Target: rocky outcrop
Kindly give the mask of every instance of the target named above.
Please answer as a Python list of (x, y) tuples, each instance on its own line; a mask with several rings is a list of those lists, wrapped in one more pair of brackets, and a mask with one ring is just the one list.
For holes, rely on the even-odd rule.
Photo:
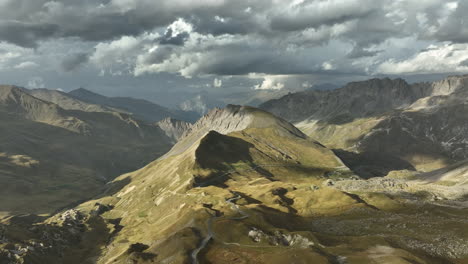
[[(70, 209), (59, 214), (44, 222), (31, 221), (35, 216), (14, 216), (3, 229), (9, 229), (0, 241), (0, 263), (17, 264), (68, 263), (87, 263), (89, 258), (94, 258), (95, 254), (99, 252), (99, 245), (105, 242), (109, 237), (109, 233), (106, 226), (112, 226), (112, 223), (106, 221), (99, 216), (93, 215), (74, 209)], [(81, 258), (79, 261), (74, 254), (78, 254)], [(2, 236), (2, 227), (0, 227), (0, 236)]]
[(387, 152), (400, 155), (416, 153), (431, 156), (445, 156), (452, 160), (462, 160), (468, 158), (468, 105), (462, 104), (444, 107), (439, 107), (430, 112), (420, 111), (408, 111), (397, 113), (388, 117), (376, 126), (366, 135), (362, 137), (358, 144), (358, 150), (362, 151), (383, 152)]
[(314, 246), (314, 242), (303, 236), (299, 234), (293, 234), (287, 233), (277, 230), (271, 233), (267, 233), (259, 229), (252, 227), (247, 236), (257, 243), (265, 242), (271, 245), (276, 246), (296, 247), (303, 248), (308, 248)]
[(431, 94), (429, 95), (432, 96), (449, 95), (458, 92), (463, 91), (467, 91), (468, 87), (468, 75), (462, 75), (460, 76), (452, 76), (448, 77), (445, 79), (428, 84), (430, 87)]
[(233, 105), (229, 105), (224, 108), (214, 108), (206, 115), (201, 118), (184, 133), (180, 138), (179, 142), (163, 157), (166, 157), (178, 154), (186, 150), (210, 131), (215, 131), (221, 134), (228, 134), (232, 132), (239, 131), (249, 128), (274, 128), (279, 135), (286, 136), (292, 136), (302, 138), (306, 138), (308, 137), (293, 125), (286, 121), (260, 109), (246, 106)]
[(165, 119), (158, 122), (157, 125), (168, 137), (172, 139), (175, 144), (182, 136), (185, 133), (192, 127), (192, 124), (187, 122), (178, 120), (169, 117)]
[(196, 131), (206, 131), (213, 130), (223, 134), (227, 134), (231, 132), (243, 130), (247, 128), (261, 128), (272, 127), (279, 128), (290, 133), (303, 138), (306, 136), (303, 133), (288, 122), (269, 113), (253, 107), (234, 105), (229, 105), (224, 108), (216, 108), (212, 110), (198, 121), (192, 127), (184, 136), (186, 136)]
[(351, 83), (342, 88), (331, 91), (314, 91), (292, 94), (277, 100), (273, 100), (263, 104), (262, 108), (284, 117), (288, 120), (298, 122), (296, 125), (310, 136), (331, 147), (361, 153), (375, 153), (386, 154), (407, 160), (414, 166), (420, 168), (427, 166), (431, 169), (438, 168), (439, 164), (456, 161), (468, 158), (468, 128), (467, 124), (468, 108), (468, 75), (452, 76), (438, 82), (409, 84), (401, 79), (373, 79), (368, 81)]
[(404, 190), (408, 187), (407, 181), (403, 179), (396, 179), (385, 177), (377, 177), (372, 179), (364, 180), (347, 180), (335, 181), (332, 186), (341, 190), (348, 192), (357, 192), (361, 191), (374, 192), (381, 192), (396, 193), (400, 192)]
[(409, 84), (402, 79), (373, 79), (366, 81), (349, 83), (342, 88), (330, 91), (309, 91), (290, 94), (279, 99), (268, 101), (259, 107), (293, 122), (300, 122), (306, 120), (313, 120), (335, 124), (345, 124), (354, 119), (384, 114), (398, 110), (421, 110), (431, 107), (466, 102), (466, 96), (459, 96), (468, 94), (468, 75), (449, 77), (443, 80), (430, 83), (423, 83)]
[(431, 89), (431, 95), (420, 99), (407, 108), (402, 111), (396, 111), (388, 115), (358, 142), (358, 149), (362, 151), (388, 151), (402, 154), (417, 153), (432, 156), (442, 155), (453, 161), (468, 159), (468, 75), (463, 76), (453, 76), (441, 81), (435, 82), (430, 85)]

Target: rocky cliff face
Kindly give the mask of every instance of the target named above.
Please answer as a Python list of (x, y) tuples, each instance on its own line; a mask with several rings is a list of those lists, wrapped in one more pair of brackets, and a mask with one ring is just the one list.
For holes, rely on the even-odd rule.
[(363, 82), (351, 83), (340, 89), (332, 91), (298, 93), (265, 103), (262, 108), (284, 117), (288, 120), (297, 122), (297, 126), (309, 135), (330, 147), (358, 152), (386, 153), (397, 156), (411, 162), (417, 169), (433, 169), (461, 159), (468, 158), (466, 127), (468, 112), (467, 106), (468, 90), (468, 76), (452, 76), (443, 80), (431, 83), (419, 83), (410, 85), (401, 79), (392, 80), (388, 79), (375, 79)]
[[(231, 106), (226, 109), (215, 109), (192, 128), (178, 144), (191, 144), (182, 151), (166, 159), (159, 159), (136, 171), (121, 176), (107, 185), (108, 189), (101, 197), (81, 204), (74, 209), (62, 212), (46, 220), (37, 220), (31, 229), (24, 219), (0, 222), (0, 258), (34, 264), (51, 263), (96, 263), (100, 264), (155, 263), (325, 263), (464, 263), (468, 256), (467, 233), (458, 231), (467, 229), (466, 212), (463, 197), (468, 191), (457, 186), (446, 186), (421, 180), (409, 171), (367, 180), (359, 179), (328, 149), (301, 134), (283, 120), (263, 111), (247, 107)], [(212, 131), (204, 132), (210, 126), (223, 133)], [(467, 172), (464, 164), (458, 171)], [(443, 195), (457, 192), (457, 196)], [(454, 178), (443, 176), (444, 181)]]
[(451, 76), (445, 79), (431, 83), (429, 84), (431, 93), (429, 96), (449, 95), (458, 92), (462, 91), (466, 91), (468, 88), (468, 75), (462, 75), (460, 76)]
[(362, 139), (359, 144), (361, 148), (366, 149), (394, 150), (399, 149), (398, 152), (403, 153), (416, 152), (420, 154), (432, 156), (440, 155), (456, 161), (468, 158), (468, 76), (453, 76), (441, 81), (430, 84), (431, 92), (429, 96), (420, 99), (407, 108), (401, 111), (397, 111), (387, 116), (366, 135)]
[(462, 76), (452, 76), (440, 81), (429, 83), (418, 83), (410, 85), (401, 79), (374, 79), (366, 81), (350, 83), (342, 88), (330, 91), (309, 91), (290, 94), (279, 99), (269, 101), (261, 105), (261, 108), (278, 115), (288, 120), (299, 122), (306, 120), (314, 120), (334, 122), (346, 122), (354, 118), (359, 118), (379, 115), (396, 110), (415, 109), (419, 110), (435, 106), (440, 106), (444, 104), (462, 103), (466, 101), (464, 96), (456, 96), (468, 93), (468, 75)]
[(195, 131), (202, 131), (213, 130), (218, 132), (224, 134), (249, 128), (279, 127), (286, 132), (302, 137), (306, 137), (303, 133), (288, 122), (269, 113), (253, 107), (234, 105), (229, 105), (224, 108), (216, 108), (212, 110), (206, 115), (196, 122), (188, 133), (192, 133)]
[(168, 118), (165, 119), (158, 122), (157, 126), (163, 130), (168, 137), (172, 139), (174, 143), (178, 141), (192, 126), (192, 124), (190, 123), (174, 119), (168, 117)]
[[(308, 239), (292, 231), (276, 231), (282, 224), (270, 224), (262, 217), (267, 217), (273, 210), (281, 213), (296, 212), (301, 215), (311, 214), (305, 201), (319, 199), (303, 190), (310, 190), (310, 185), (326, 175), (336, 173), (345, 177), (350, 176), (350, 172), (331, 151), (309, 139), (285, 121), (258, 109), (231, 105), (224, 109), (214, 109), (194, 126), (176, 146), (179, 152), (172, 151), (172, 157), (156, 160), (139, 170), (121, 177), (109, 185), (113, 192), (98, 203), (109, 203), (110, 210), (102, 215), (105, 220), (118, 219), (121, 228), (114, 233), (95, 263), (146, 263), (133, 252), (134, 245), (141, 245), (140, 256), (152, 256), (147, 260), (157, 263), (203, 263), (204, 251), (209, 250), (222, 258), (209, 260), (210, 263), (230, 263), (223, 258), (225, 250), (209, 249), (213, 245), (223, 245), (223, 241), (251, 244), (249, 234), (251, 229), (250, 216), (262, 234), (261, 241), (271, 241), (288, 252), (301, 248), (305, 253), (312, 244)], [(334, 192), (332, 197), (345, 199), (345, 204), (353, 205), (354, 201), (342, 193)], [(245, 209), (235, 203), (240, 199), (256, 207)], [(246, 258), (249, 262), (258, 263), (258, 258), (255, 254)], [(80, 210), (87, 211), (92, 201), (80, 206)], [(228, 230), (233, 221), (238, 221), (236, 228)], [(122, 181), (131, 183), (125, 186), (119, 185)], [(290, 197), (298, 197), (294, 205)], [(318, 255), (314, 255), (310, 259), (311, 264)], [(281, 261), (267, 263), (285, 263)], [(279, 222), (290, 222), (285, 219)]]
[(214, 108), (207, 114), (200, 119), (183, 134), (178, 142), (169, 153), (167, 153), (164, 157), (173, 155), (184, 151), (189, 147), (197, 140), (210, 131), (215, 131), (222, 134), (227, 134), (232, 132), (239, 131), (249, 128), (275, 128), (278, 134), (285, 136), (291, 135), (303, 138), (307, 138), (305, 134), (288, 122), (269, 113), (259, 109), (251, 107), (234, 105), (229, 105), (224, 108)]
[(306, 120), (325, 120), (332, 123), (345, 123), (357, 118), (365, 117), (384, 113), (393, 110), (407, 107), (421, 97), (425, 97), (430, 91), (431, 86), (425, 85), (412, 86), (401, 79), (386, 79), (374, 79), (366, 81), (350, 83), (342, 88), (330, 91), (308, 91), (291, 94), (276, 100), (269, 101), (261, 105), (260, 108), (273, 113), (290, 121), (294, 122), (298, 122)]

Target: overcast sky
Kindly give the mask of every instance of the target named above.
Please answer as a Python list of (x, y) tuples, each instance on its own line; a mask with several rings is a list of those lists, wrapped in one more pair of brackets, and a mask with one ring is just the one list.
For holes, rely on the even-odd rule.
[(426, 0), (157, 0), (0, 0), (0, 82), (31, 87), (45, 87), (69, 90), (82, 86), (111, 95), (147, 96), (157, 91), (170, 91), (225, 90), (306, 88), (319, 83), (339, 83), (382, 76), (402, 76), (412, 80), (424, 80), (451, 73), (464, 73), (468, 71), (468, 1)]

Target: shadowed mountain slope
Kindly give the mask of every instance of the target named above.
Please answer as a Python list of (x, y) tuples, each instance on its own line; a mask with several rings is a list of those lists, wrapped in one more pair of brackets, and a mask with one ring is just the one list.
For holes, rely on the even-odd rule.
[(112, 108), (97, 104), (90, 104), (73, 97), (66, 93), (57, 90), (41, 89), (31, 89), (33, 90), (24, 89), (24, 91), (39, 99), (50, 102), (56, 104), (62, 108), (68, 110), (79, 110), (89, 112), (123, 112)]
[(387, 79), (375, 79), (363, 82), (350, 83), (343, 88), (332, 91), (297, 93), (263, 104), (262, 108), (285, 118), (290, 121), (294, 121), (301, 130), (330, 148), (341, 149), (361, 153), (377, 153), (400, 158), (410, 163), (416, 169), (426, 171), (443, 167), (453, 162), (468, 158), (466, 123), (468, 114), (466, 106), (466, 100), (468, 92), (467, 76), (453, 76), (441, 81), (430, 83), (421, 83), (410, 85), (400, 79), (393, 80)]
[(231, 106), (224, 109), (214, 109), (190, 128), (168, 154), (136, 171), (122, 175), (107, 185), (107, 189), (100, 197), (81, 204), (73, 209), (61, 212), (51, 218), (36, 220), (34, 233), (24, 223), (26, 219), (10, 218), (0, 222), (7, 245), (0, 244), (0, 255), (15, 254), (13, 250), (32, 244), (34, 249), (17, 255), (19, 259), (39, 264), (46, 260), (50, 263), (139, 263), (278, 263), (306, 263), (333, 264), (346, 262), (351, 264), (392, 263), (416, 263), (425, 264), (448, 263), (463, 263), (468, 259), (466, 211), (462, 208), (455, 206), (456, 200), (441, 201), (432, 197), (440, 195), (437, 184), (425, 182), (410, 174), (397, 174), (390, 177), (362, 180), (355, 176), (332, 151), (306, 136), (291, 124), (264, 111), (249, 107)]
[(195, 121), (199, 116), (198, 114), (189, 111), (171, 110), (146, 100), (127, 97), (107, 97), (82, 88), (81, 88), (68, 92), (69, 95), (88, 103), (101, 105), (121, 110), (122, 111), (130, 113), (135, 116), (135, 118), (151, 122), (156, 122), (164, 119), (170, 117), (180, 120), (191, 122)]
[(275, 127), (280, 135), (287, 136), (293, 135), (299, 137), (305, 138), (306, 136), (299, 130), (291, 124), (280, 118), (278, 118), (265, 111), (256, 108), (245, 106), (229, 105), (225, 108), (215, 108), (199, 120), (182, 135), (179, 141), (166, 156), (169, 156), (183, 152), (192, 145), (210, 130), (216, 131), (223, 134), (243, 130), (247, 128), (260, 128)]
[[(196, 123), (173, 149), (172, 154), (157, 160), (134, 172), (122, 175), (109, 185), (108, 194), (98, 200), (85, 203), (76, 208), (85, 213), (97, 203), (106, 204), (111, 210), (102, 215), (106, 222), (119, 218), (119, 228), (99, 258), (98, 263), (126, 263), (130, 260), (140, 263), (144, 263), (143, 253), (153, 261), (159, 262), (188, 263), (200, 257), (192, 255), (203, 238), (213, 232), (206, 229), (206, 223), (212, 219), (212, 214), (225, 215), (227, 220), (236, 214), (225, 201), (239, 193), (248, 203), (253, 202), (249, 210), (261, 217), (263, 211), (296, 212), (306, 215), (312, 213), (309, 207), (300, 205), (307, 200), (303, 193), (313, 183), (319, 184), (321, 177), (335, 173), (347, 178), (352, 174), (331, 151), (311, 140), (290, 124), (263, 111), (248, 107), (230, 106), (224, 109), (216, 109)], [(327, 194), (352, 206), (356, 202), (344, 194), (328, 189)], [(275, 191), (282, 186), (291, 191), (292, 198), (297, 196), (297, 206), (292, 204), (291, 199)], [(133, 254), (132, 245), (148, 245), (141, 248), (141, 254)], [(320, 259), (320, 253), (310, 253), (309, 259)], [(236, 239), (248, 239), (247, 230), (245, 234), (235, 235)], [(241, 230), (249, 227), (256, 217), (252, 217)], [(326, 210), (333, 202), (328, 205), (320, 205), (316, 210)], [(262, 225), (272, 226), (266, 220), (262, 220)], [(85, 255), (75, 263), (83, 263)], [(300, 186), (301, 191), (293, 192), (299, 188), (293, 186)], [(50, 221), (61, 222), (53, 217)], [(127, 184), (122, 188), (122, 182)]]
[[(286, 212), (299, 210), (289, 204), (277, 202), (269, 192), (286, 182), (301, 184), (314, 181), (328, 173), (339, 171), (345, 175), (350, 172), (331, 151), (309, 139), (292, 125), (265, 112), (254, 108), (231, 105), (223, 109), (215, 109), (193, 125), (166, 156), (133, 173), (122, 175), (117, 181), (130, 180), (129, 184), (112, 197), (107, 197), (100, 200), (112, 203), (114, 208), (105, 216), (111, 218), (122, 218), (120, 224), (125, 227), (118, 233), (100, 259), (99, 263), (115, 262), (123, 263), (134, 257), (125, 250), (133, 243), (140, 243), (149, 245), (147, 253), (158, 256), (153, 260), (163, 262), (171, 260), (180, 263), (192, 262), (191, 255), (206, 232), (206, 223), (212, 217), (209, 213), (233, 215), (225, 201), (237, 193), (245, 193), (247, 200), (257, 200), (263, 206), (268, 206)], [(86, 208), (91, 203), (86, 203), (78, 208)], [(256, 185), (262, 186), (262, 190), (255, 190)], [(126, 239), (129, 243), (118, 243)], [(157, 238), (159, 242), (151, 244)]]
[[(373, 263), (380, 261), (391, 263), (449, 263), (456, 258), (461, 259), (468, 252), (462, 245), (463, 233), (450, 234), (454, 238), (447, 244), (437, 236), (449, 232), (448, 226), (466, 227), (459, 220), (458, 211), (431, 204), (421, 208), (413, 203), (416, 195), (398, 182), (391, 187), (406, 193), (401, 195), (347, 190), (360, 183), (330, 150), (305, 136), (290, 124), (263, 111), (248, 107), (230, 106), (225, 109), (215, 109), (192, 127), (168, 155), (135, 172), (123, 175), (109, 186), (110, 195), (79, 205), (77, 210), (91, 219), (97, 218), (111, 227), (109, 231), (97, 230), (101, 237), (112, 236), (98, 254), (82, 254), (75, 263), (97, 259), (97, 263), (218, 263), (279, 263), (338, 263), (344, 259), (351, 263)], [(56, 222), (59, 227), (65, 212), (47, 220), (45, 224)], [(423, 220), (417, 216), (429, 208)], [(442, 220), (438, 214), (454, 214)], [(64, 259), (69, 259), (68, 251), (61, 251)], [(100, 215), (96, 216), (98, 208), (105, 208)], [(409, 225), (400, 229), (401, 224)], [(446, 254), (449, 247), (452, 253)], [(123, 188), (121, 182), (127, 183)]]
[(0, 86), (0, 134), (0, 184), (5, 187), (0, 191), (3, 198), (0, 202), (0, 212), (5, 213), (26, 212), (49, 213), (70, 203), (91, 197), (100, 192), (100, 188), (107, 182), (123, 172), (134, 170), (165, 153), (171, 146), (170, 140), (159, 127), (142, 123), (125, 114), (100, 112), (87, 112), (75, 110), (66, 110), (55, 104), (41, 100), (26, 93), (22, 89), (12, 86)]
[(358, 118), (373, 116), (385, 113), (392, 110), (404, 108), (409, 106), (418, 99), (425, 96), (430, 92), (430, 88), (426, 85), (419, 85), (411, 86), (402, 79), (373, 79), (366, 81), (349, 83), (342, 88), (329, 91), (308, 91), (290, 94), (278, 99), (266, 102), (259, 107), (293, 122), (299, 122), (305, 120), (319, 120), (333, 124), (341, 124), (346, 123)]

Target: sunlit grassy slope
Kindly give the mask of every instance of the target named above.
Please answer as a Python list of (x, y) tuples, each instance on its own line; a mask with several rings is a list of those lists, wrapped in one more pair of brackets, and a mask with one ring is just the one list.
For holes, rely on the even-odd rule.
[[(191, 254), (208, 234), (214, 236), (196, 257), (200, 263), (323, 263), (337, 263), (346, 260), (350, 263), (438, 263), (451, 257), (440, 252), (432, 257), (431, 242), (440, 233), (448, 232), (453, 225), (460, 229), (465, 225), (455, 224), (462, 215), (444, 221), (445, 226), (438, 226), (436, 231), (426, 233), (435, 227), (433, 220), (440, 219), (439, 214), (449, 214), (448, 210), (442, 207), (413, 205), (397, 195), (373, 193), (349, 193), (327, 186), (326, 180), (349, 179), (353, 175), (330, 150), (308, 138), (290, 133), (281, 126), (251, 122), (239, 131), (231, 131), (225, 135), (211, 130), (197, 140), (190, 138), (192, 145), (184, 143), (184, 151), (154, 162), (136, 172), (124, 175), (115, 181), (130, 182), (113, 196), (102, 197), (98, 202), (112, 204), (115, 208), (102, 216), (108, 219), (121, 219), (122, 228), (103, 251), (98, 263), (124, 263), (130, 259), (140, 263), (150, 262), (127, 251), (131, 244), (141, 243), (149, 246), (144, 252), (153, 255), (152, 260), (161, 263), (190, 263), (194, 261)], [(289, 235), (303, 242), (293, 242), (289, 245), (276, 245), (270, 241), (277, 234)], [(254, 229), (261, 230), (270, 237), (256, 243), (248, 233)], [(242, 217), (225, 199), (241, 196), (236, 202), (247, 217)], [(418, 223), (419, 215), (424, 213), (427, 219), (424, 226), (409, 224), (409, 230), (405, 231), (404, 223)], [(266, 113), (248, 112), (252, 121)], [(85, 211), (92, 207), (95, 201), (81, 205), (79, 209)], [(456, 238), (464, 237), (465, 233), (459, 233)]]
[[(173, 248), (161, 253), (160, 258), (168, 258), (176, 252), (182, 260), (189, 258), (189, 254), (206, 232), (205, 223), (215, 209), (226, 215), (233, 214), (232, 209), (224, 201), (235, 193), (242, 193), (245, 201), (256, 201), (251, 210), (267, 208), (285, 213), (297, 211), (305, 215), (313, 214), (311, 208), (330, 212), (334, 210), (334, 202), (305, 205), (314, 202), (303, 194), (313, 195), (312, 185), (320, 185), (326, 175), (337, 173), (345, 177), (350, 176), (350, 172), (331, 151), (303, 135), (291, 133), (293, 127), (288, 124), (277, 125), (281, 120), (273, 122), (273, 117), (265, 112), (247, 108), (249, 118), (256, 121), (245, 125), (245, 129), (224, 135), (211, 130), (197, 140), (187, 137), (194, 142), (187, 149), (186, 142), (182, 142), (186, 150), (181, 153), (156, 161), (133, 173), (121, 176), (116, 181), (130, 181), (127, 185), (113, 196), (102, 198), (100, 202), (111, 203), (116, 207), (104, 216), (108, 218), (122, 218), (121, 224), (125, 226), (116, 236), (101, 261), (105, 263), (114, 259), (125, 261), (129, 244), (136, 243), (153, 244), (154, 239), (160, 241), (157, 246), (166, 248), (165, 244), (170, 240), (175, 240), (179, 232), (186, 232), (183, 227), (190, 227), (197, 231), (188, 233), (192, 238), (188, 244), (178, 239), (177, 250)], [(297, 189), (298, 207), (280, 201), (271, 191), (280, 188)], [(345, 207), (355, 204), (355, 200), (334, 190), (319, 190), (325, 197), (330, 196), (343, 201)], [(81, 206), (83, 208), (93, 205), (94, 201)], [(211, 205), (211, 211), (203, 206)], [(316, 201), (324, 198), (316, 197)]]
[[(466, 242), (468, 226), (465, 209), (430, 201), (430, 195), (414, 189), (389, 185), (381, 189), (364, 188), (352, 190), (339, 182), (362, 183), (330, 150), (299, 132), (292, 125), (265, 112), (253, 109), (232, 106), (227, 109), (215, 111), (202, 120), (165, 156), (134, 172), (122, 175), (109, 184), (107, 192), (97, 199), (83, 203), (75, 208), (87, 215), (86, 228), (80, 246), (72, 251), (62, 251), (62, 257), (56, 255), (56, 260), (65, 260), (69, 263), (282, 263), (457, 263), (466, 263), (468, 252)], [(61, 226), (60, 214), (39, 225)], [(96, 217), (96, 202), (109, 209)], [(403, 173), (392, 175), (395, 179), (412, 178)], [(96, 237), (105, 238), (105, 242), (99, 240), (95, 243), (90, 242)]]

